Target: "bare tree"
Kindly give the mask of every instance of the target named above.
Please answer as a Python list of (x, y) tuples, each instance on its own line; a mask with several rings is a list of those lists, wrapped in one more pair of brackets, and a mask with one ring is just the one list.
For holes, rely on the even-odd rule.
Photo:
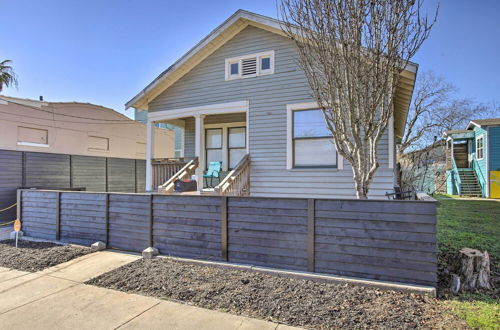
[(357, 197), (366, 200), (370, 185), (379, 166), (377, 151), (377, 145), (385, 131), (393, 112), (393, 99), (400, 75), (422, 44), (428, 37), (435, 20), (428, 20), (427, 16), (422, 14), (422, 0), (281, 0), (279, 7), (284, 32), (296, 43), (299, 55), (298, 61), (308, 80), (313, 96), (323, 113), (339, 154), (343, 156), (352, 166)]
[(431, 141), (426, 141), (430, 134), (436, 131), (436, 128), (440, 130), (444, 128), (444, 121), (440, 112), (446, 112), (446, 108), (451, 100), (452, 94), (456, 89), (452, 84), (448, 83), (441, 77), (434, 75), (430, 70), (418, 76), (412, 103), (408, 115), (404, 134), (398, 150), (401, 155), (409, 148), (414, 146), (414, 149), (423, 147)]

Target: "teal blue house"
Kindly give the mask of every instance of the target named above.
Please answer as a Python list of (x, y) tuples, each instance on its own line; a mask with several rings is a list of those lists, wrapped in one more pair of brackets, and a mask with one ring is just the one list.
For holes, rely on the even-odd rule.
[(471, 120), (465, 130), (451, 130), (444, 132), (446, 143), (447, 193), (455, 195), (492, 198), (500, 198), (500, 118), (490, 119)]

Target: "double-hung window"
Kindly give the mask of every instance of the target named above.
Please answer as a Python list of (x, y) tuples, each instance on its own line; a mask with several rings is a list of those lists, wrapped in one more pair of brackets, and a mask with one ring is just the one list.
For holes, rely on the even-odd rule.
[(265, 52), (245, 55), (239, 57), (229, 58), (225, 60), (225, 79), (230, 80), (253, 77), (271, 74), (274, 74), (274, 51)]
[(292, 129), (291, 140), (293, 168), (333, 168), (337, 167), (337, 154), (331, 133), (326, 124), (322, 111), (318, 109), (309, 109), (307, 110), (295, 110), (291, 111)]
[(206, 155), (206, 169), (208, 169), (210, 162), (223, 161), (222, 134), (223, 132), (221, 128), (215, 128), (213, 129), (206, 129), (205, 133)]
[(228, 130), (228, 162), (229, 166), (228, 169), (230, 170), (234, 169), (240, 160), (245, 156), (246, 152), (246, 127), (229, 127)]
[(476, 140), (476, 159), (478, 160), (482, 160), (484, 157), (484, 135), (480, 135)]

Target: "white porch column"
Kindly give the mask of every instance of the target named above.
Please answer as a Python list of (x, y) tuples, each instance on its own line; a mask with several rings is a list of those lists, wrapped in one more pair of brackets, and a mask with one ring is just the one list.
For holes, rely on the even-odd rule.
[(148, 120), (147, 127), (147, 134), (146, 157), (146, 174), (145, 189), (147, 192), (152, 191), (156, 191), (157, 187), (152, 187), (153, 178), (152, 177), (153, 173), (152, 172), (152, 162), (154, 155), (154, 121)]
[(196, 114), (195, 117), (195, 156), (198, 157), (199, 164), (197, 169), (196, 169), (195, 173), (198, 177), (198, 190), (202, 191), (203, 187), (203, 180), (204, 158), (204, 132), (203, 123), (204, 115)]

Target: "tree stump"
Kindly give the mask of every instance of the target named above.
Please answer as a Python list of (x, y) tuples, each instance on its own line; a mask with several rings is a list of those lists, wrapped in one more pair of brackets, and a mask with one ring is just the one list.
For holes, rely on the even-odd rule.
[(478, 289), (492, 289), (490, 282), (490, 259), (487, 251), (482, 252), (478, 250), (469, 248), (464, 248), (459, 251), (458, 257), (454, 266), (452, 277), (452, 285), (451, 289), (454, 294), (456, 294), (461, 291), (472, 291)]

